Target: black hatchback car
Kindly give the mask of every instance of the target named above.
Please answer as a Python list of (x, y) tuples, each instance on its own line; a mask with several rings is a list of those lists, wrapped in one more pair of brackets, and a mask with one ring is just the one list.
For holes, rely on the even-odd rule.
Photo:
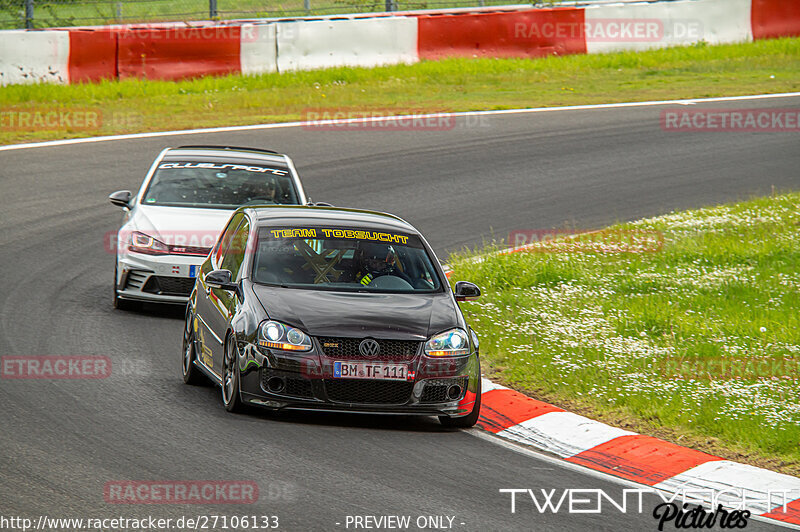
[(288, 409), (437, 416), (445, 426), (468, 427), (477, 423), (480, 407), (480, 367), (477, 336), (467, 325), (457, 302), (480, 296), (477, 285), (458, 281), (453, 291), (429, 244), (410, 224), (392, 215), (367, 211), (321, 207), (264, 206), (240, 208), (234, 213), (202, 267), (187, 306), (182, 366), (184, 381), (192, 385), (205, 376), (221, 387), (224, 406), (231, 412), (250, 404), (275, 410)]

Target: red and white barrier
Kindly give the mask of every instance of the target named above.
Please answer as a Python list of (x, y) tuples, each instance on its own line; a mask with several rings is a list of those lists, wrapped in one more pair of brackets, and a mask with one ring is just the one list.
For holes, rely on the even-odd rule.
[(539, 57), (551, 55), (586, 53), (585, 42), (579, 32), (561, 31), (562, 27), (581, 29), (584, 21), (584, 10), (577, 8), (532, 9), (507, 13), (492, 13), (426, 16), (419, 17), (419, 54), (421, 59), (438, 59), (450, 56), (473, 57)]
[(65, 31), (37, 32), (30, 32), (22, 30), (13, 30), (9, 31), (0, 31), (0, 85), (46, 82), (68, 83), (70, 79), (68, 64), (68, 60), (70, 52), (70, 41), (69, 32)]
[(166, 23), (34, 31), (0, 31), (0, 84), (41, 82), (90, 82), (105, 79), (144, 78), (169, 80), (234, 73), (253, 74), (343, 66), (368, 67), (450, 57), (532, 57), (645, 49), (705, 42), (715, 44), (800, 35), (800, 0), (683, 0), (671, 2), (631, 3), (581, 7), (522, 9), (516, 6), (491, 12), (477, 10), (368, 16), (330, 17), (312, 20), (227, 21), (223, 23)]
[(134, 31), (122, 31), (117, 33), (117, 66), (119, 79), (138, 78), (174, 80), (207, 75), (223, 75), (241, 72), (240, 51), (241, 27), (210, 26), (201, 28), (177, 28), (149, 29)]
[(587, 53), (600, 53), (627, 50), (639, 50), (688, 45), (703, 41), (711, 44), (730, 43), (752, 41), (753, 35), (750, 26), (751, 0), (686, 0), (688, 1), (636, 4), (598, 5), (585, 8), (585, 33)]
[(800, 35), (800, 2), (796, 0), (752, 0), (752, 9), (751, 22), (752, 32), (755, 39), (765, 39)]
[(339, 66), (349, 66), (370, 67), (392, 64), (417, 62), (417, 19), (413, 17), (380, 17), (355, 19), (284, 22), (277, 24), (277, 45), (278, 67), (279, 71), (305, 70)]
[(246, 75), (255, 75), (263, 73), (277, 72), (276, 24), (244, 24), (241, 29), (240, 44), (240, 64), (241, 72)]
[(69, 31), (69, 83), (91, 82), (103, 79), (118, 79), (118, 73), (117, 40), (116, 31), (111, 29), (90, 30), (92, 31), (80, 30)]

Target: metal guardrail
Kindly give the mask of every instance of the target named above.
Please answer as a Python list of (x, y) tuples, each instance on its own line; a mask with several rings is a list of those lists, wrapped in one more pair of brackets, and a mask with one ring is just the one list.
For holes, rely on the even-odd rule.
[[(242, 19), (389, 12), (420, 10), (499, 6), (509, 4), (508, 0), (0, 0), (0, 29), (39, 28), (150, 22)], [(541, 0), (531, 3), (532, 7), (569, 6), (616, 3), (639, 2), (644, 0)]]

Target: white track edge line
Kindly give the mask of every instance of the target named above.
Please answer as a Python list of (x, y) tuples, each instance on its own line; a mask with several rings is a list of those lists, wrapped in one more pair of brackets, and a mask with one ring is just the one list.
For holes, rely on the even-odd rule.
[(0, 151), (6, 151), (36, 148), (121, 140), (128, 140), (169, 136), (247, 131), (355, 123), (364, 123), (412, 118), (440, 117), (449, 116), (455, 117), (517, 114), (585, 110), (671, 105), (692, 105), (700, 103), (723, 102), (800, 97), (800, 92), (764, 94), (722, 97), (631, 102), (535, 108), (422, 114), (331, 120), (302, 121), (195, 129), (127, 134), (68, 139), (0, 146)]

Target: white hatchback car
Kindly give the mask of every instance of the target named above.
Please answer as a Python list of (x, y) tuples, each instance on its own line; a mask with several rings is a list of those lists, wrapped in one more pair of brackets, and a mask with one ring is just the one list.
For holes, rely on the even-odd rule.
[(305, 205), (309, 203), (293, 163), (288, 156), (263, 149), (216, 146), (184, 146), (164, 149), (155, 160), (135, 195), (125, 189), (109, 195), (110, 202), (125, 209), (122, 225), (117, 234), (113, 301), (116, 308), (129, 308), (132, 302), (141, 301), (184, 304), (193, 288), (198, 269), (213, 246), (233, 210), (243, 205)]

